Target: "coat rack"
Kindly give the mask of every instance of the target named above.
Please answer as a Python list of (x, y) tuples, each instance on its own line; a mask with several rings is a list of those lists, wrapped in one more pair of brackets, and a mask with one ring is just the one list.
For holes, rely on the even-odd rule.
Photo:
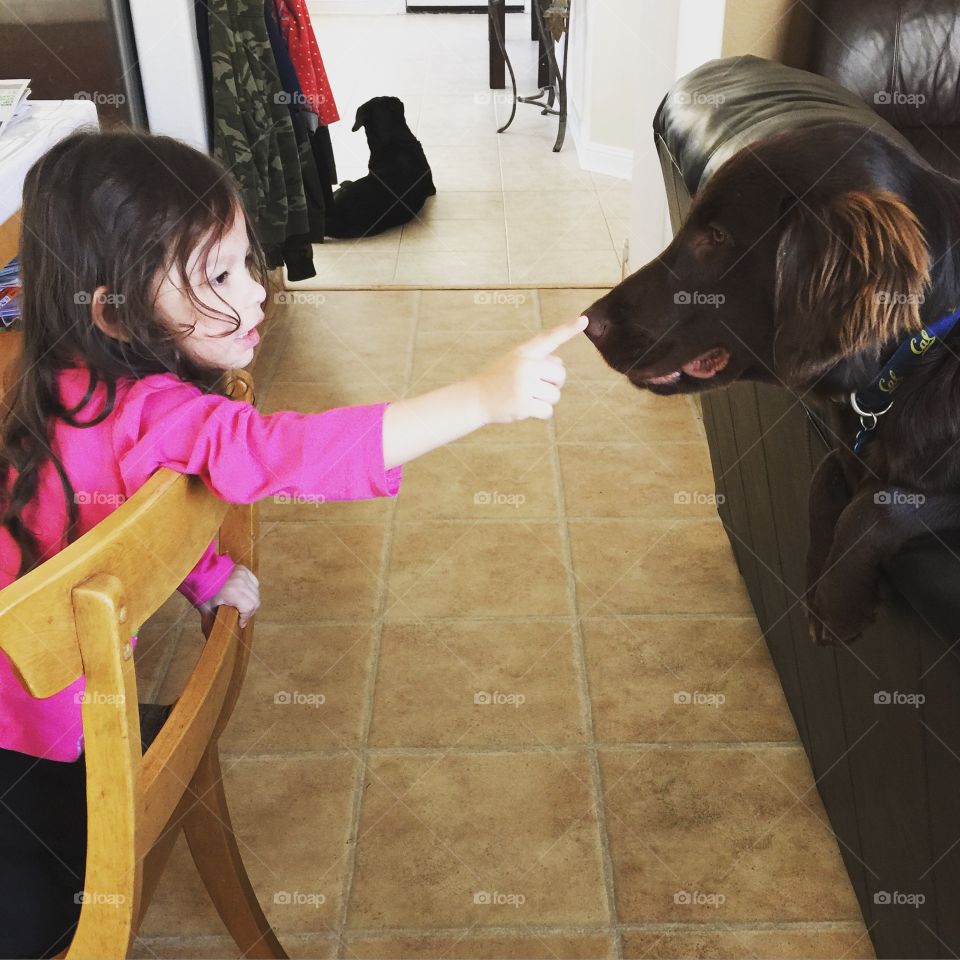
[[(528, 97), (518, 97), (515, 73), (506, 48), (503, 26), (506, 0), (488, 0), (488, 12), (492, 32), (510, 75), (513, 94), (512, 110), (509, 119), (497, 132), (501, 133), (509, 128), (515, 117), (518, 103), (527, 103), (542, 107), (541, 114), (559, 116), (559, 131), (553, 151), (559, 153), (564, 143), (567, 118), (567, 93), (566, 84), (571, 0), (531, 0), (536, 28), (539, 38), (541, 52), (547, 58), (546, 85), (542, 84), (538, 93)], [(557, 61), (555, 45), (563, 39), (562, 65)]]

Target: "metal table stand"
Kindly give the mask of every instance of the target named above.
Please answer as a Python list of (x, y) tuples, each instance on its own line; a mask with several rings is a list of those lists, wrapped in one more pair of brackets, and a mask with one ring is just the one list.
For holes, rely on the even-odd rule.
[[(541, 51), (546, 53), (547, 67), (547, 81), (534, 96), (518, 97), (516, 77), (506, 47), (503, 27), (505, 0), (488, 0), (488, 13), (492, 31), (510, 75), (513, 94), (512, 110), (509, 119), (497, 132), (502, 133), (510, 127), (516, 115), (517, 103), (527, 103), (542, 107), (542, 115), (552, 114), (559, 117), (559, 129), (553, 152), (560, 152), (564, 142), (567, 118), (567, 93), (566, 84), (571, 0), (531, 0)], [(563, 35), (562, 66), (557, 61), (555, 46)], [(544, 12), (544, 5), (549, 2), (549, 7)]]

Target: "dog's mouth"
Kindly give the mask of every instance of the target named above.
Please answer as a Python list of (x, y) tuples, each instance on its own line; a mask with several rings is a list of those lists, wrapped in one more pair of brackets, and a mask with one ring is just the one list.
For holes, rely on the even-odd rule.
[(707, 380), (715, 376), (727, 366), (730, 360), (730, 354), (725, 348), (717, 346), (697, 356), (683, 364), (678, 369), (655, 376), (649, 376), (635, 371), (629, 377), (635, 384), (642, 386), (670, 386), (679, 383), (683, 375), (699, 380)]

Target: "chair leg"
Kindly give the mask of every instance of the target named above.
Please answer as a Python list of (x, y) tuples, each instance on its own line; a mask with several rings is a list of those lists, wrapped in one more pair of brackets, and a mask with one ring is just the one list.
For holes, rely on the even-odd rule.
[(248, 877), (234, 835), (224, 792), (216, 740), (205, 750), (189, 788), (197, 800), (185, 817), (183, 826), (192, 855), (205, 886), (226, 927), (246, 958), (288, 958), (284, 950), (265, 917)]
[(182, 829), (183, 812), (175, 811), (164, 831), (144, 859), (140, 909), (140, 914), (137, 920), (136, 929), (139, 930), (146, 915), (176, 842)]

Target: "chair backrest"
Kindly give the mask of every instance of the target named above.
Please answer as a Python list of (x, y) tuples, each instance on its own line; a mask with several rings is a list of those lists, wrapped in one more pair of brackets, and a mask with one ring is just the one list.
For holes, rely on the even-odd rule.
[[(214, 626), (183, 692), (147, 753), (141, 756), (137, 687), (130, 638), (179, 586), (219, 530), (219, 549), (255, 572), (258, 567), (256, 504), (230, 506), (210, 493), (200, 479), (163, 469), (107, 518), (49, 560), (0, 591), (0, 648), (10, 659), (25, 688), (35, 697), (49, 697), (84, 674), (86, 678), (82, 714), (87, 776), (88, 826), (85, 892), (78, 928), (67, 956), (124, 956), (142, 913), (143, 861), (173, 815), (207, 746), (218, 737), (234, 708), (249, 657), (253, 622), (240, 631), (236, 608), (219, 606)], [(231, 373), (230, 396), (253, 403), (253, 380), (244, 370)], [(0, 334), (0, 384), (14, 349), (13, 333)]]

